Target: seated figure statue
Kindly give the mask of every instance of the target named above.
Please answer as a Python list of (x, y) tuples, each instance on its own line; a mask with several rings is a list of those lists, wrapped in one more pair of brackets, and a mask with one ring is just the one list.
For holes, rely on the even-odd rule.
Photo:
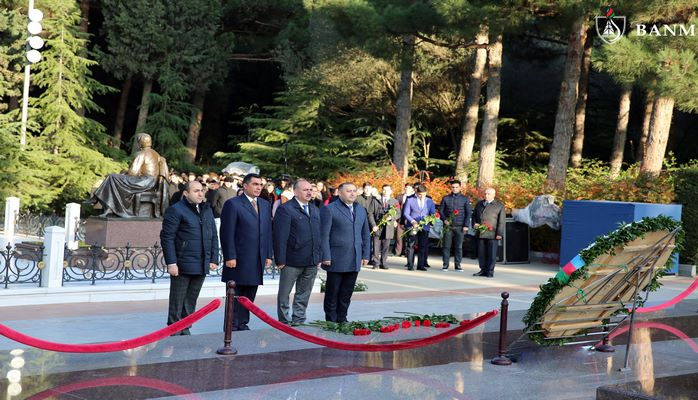
[[(142, 194), (156, 194), (160, 198), (168, 200), (166, 178), (169, 174), (166, 159), (152, 149), (152, 137), (146, 133), (137, 133), (136, 138), (140, 150), (135, 156), (126, 174), (110, 174), (94, 192), (91, 199), (93, 203), (100, 203), (104, 211), (99, 217), (106, 217), (112, 214), (124, 218), (138, 217), (140, 211), (133, 206), (140, 203), (136, 197)], [(167, 206), (164, 201), (152, 206), (156, 208), (155, 215), (159, 215)]]

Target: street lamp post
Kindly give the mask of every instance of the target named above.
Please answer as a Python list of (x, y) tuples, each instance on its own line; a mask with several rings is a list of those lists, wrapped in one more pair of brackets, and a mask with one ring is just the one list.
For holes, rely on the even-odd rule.
[(21, 131), (20, 142), (22, 149), (26, 144), (26, 136), (29, 92), (30, 84), (30, 70), (31, 65), (41, 60), (41, 55), (38, 50), (42, 48), (44, 44), (43, 39), (38, 34), (43, 30), (40, 22), (43, 18), (43, 13), (39, 10), (34, 8), (34, 0), (29, 0), (28, 9), (28, 14), (29, 22), (27, 26), (26, 63), (25, 68), (23, 92), (23, 98), (21, 120)]

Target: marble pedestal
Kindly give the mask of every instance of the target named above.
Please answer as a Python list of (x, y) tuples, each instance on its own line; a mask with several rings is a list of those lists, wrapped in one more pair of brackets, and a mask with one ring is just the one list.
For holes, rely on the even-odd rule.
[(162, 225), (162, 219), (146, 218), (129, 218), (109, 217), (105, 218), (101, 217), (89, 217), (86, 222), (85, 229), (85, 240), (88, 245), (95, 245), (107, 247), (123, 247), (128, 244), (133, 247), (149, 247), (160, 242), (159, 235)]

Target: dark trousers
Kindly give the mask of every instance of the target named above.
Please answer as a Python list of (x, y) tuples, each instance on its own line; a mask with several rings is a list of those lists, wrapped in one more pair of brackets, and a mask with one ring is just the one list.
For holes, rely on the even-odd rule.
[[(233, 330), (238, 330), (249, 323), (250, 315), (249, 310), (243, 306), (238, 303), (240, 302), (235, 302), (234, 311), (233, 326)], [(243, 296), (247, 297), (250, 301), (254, 302), (256, 295), (258, 287), (257, 285), (236, 285), (235, 290), (235, 296)]]
[(326, 321), (335, 322), (347, 322), (347, 314), (356, 281), (359, 272), (328, 272), (325, 291), (324, 308)]
[(373, 251), (373, 260), (375, 266), (384, 266), (387, 260), (391, 239), (382, 239), (380, 234), (376, 234), (373, 238), (373, 244), (374, 248)]
[(428, 239), (428, 232), (421, 230), (415, 235), (408, 234), (406, 242), (407, 265), (409, 270), (412, 270), (414, 266), (414, 259), (415, 251), (414, 246), (416, 241), (418, 249), (417, 253), (418, 263), (418, 269), (426, 269), (428, 253), (428, 248), (429, 244)]
[(494, 239), (478, 239), (478, 253), (479, 265), (481, 273), (489, 276), (493, 276), (495, 265), (497, 253), (498, 245), (498, 240)]
[[(170, 277), (169, 309), (168, 314), (167, 325), (170, 325), (192, 314), (195, 310), (197, 300), (206, 275), (193, 275), (182, 274)], [(190, 335), (189, 327), (177, 333), (180, 335)]]
[(462, 257), (463, 237), (464, 239), (463, 227), (455, 226), (450, 229), (448, 229), (443, 233), (442, 249), (443, 267), (448, 267), (450, 258), (450, 252), (452, 244), (454, 248), (454, 264), (456, 268), (460, 268)]
[(403, 236), (404, 230), (405, 230), (402, 224), (398, 224), (397, 229), (396, 227), (395, 246), (395, 255), (399, 256), (403, 255), (404, 251), (405, 250), (403, 245), (405, 241), (405, 239)]

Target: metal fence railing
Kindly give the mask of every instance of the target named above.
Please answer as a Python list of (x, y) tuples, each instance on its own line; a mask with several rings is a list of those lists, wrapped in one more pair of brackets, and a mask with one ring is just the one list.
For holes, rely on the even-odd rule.
[[(169, 278), (161, 247), (156, 244), (150, 247), (134, 247), (130, 246), (111, 248), (92, 246), (71, 250), (66, 249), (64, 259), (63, 283), (76, 282), (89, 282), (93, 285), (100, 281), (143, 281), (148, 280), (155, 284), (156, 280)], [(265, 269), (264, 276), (273, 279), (279, 274), (277, 267), (273, 266)], [(220, 276), (223, 265), (219, 265), (219, 268), (214, 271), (208, 271), (208, 276)]]
[(14, 246), (8, 244), (4, 249), (0, 251), (0, 283), (6, 288), (12, 284), (35, 284), (40, 287), (42, 271), (44, 266), (43, 258), (44, 248), (42, 245), (30, 245), (21, 243)]
[[(65, 218), (56, 214), (35, 214), (27, 212), (16, 215), (15, 224), (15, 234), (20, 235), (44, 238), (46, 228), (53, 226), (65, 227)], [(76, 236), (74, 240), (85, 240), (85, 224), (86, 220), (80, 218), (77, 222)], [(0, 213), (0, 231), (4, 230), (4, 222), (5, 218), (4, 213)]]

